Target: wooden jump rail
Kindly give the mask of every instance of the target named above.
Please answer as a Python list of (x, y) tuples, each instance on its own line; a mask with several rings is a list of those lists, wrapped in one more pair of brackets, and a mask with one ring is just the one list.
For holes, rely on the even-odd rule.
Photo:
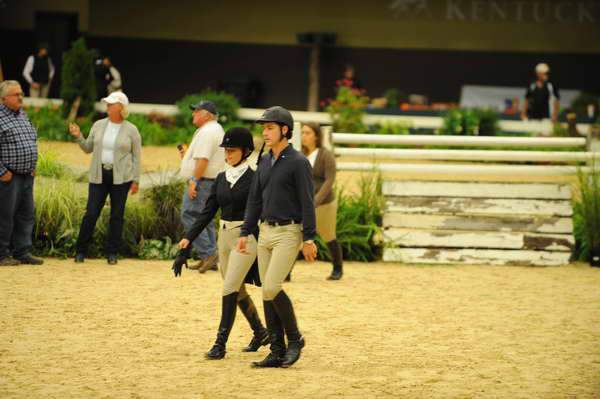
[[(590, 140), (582, 137), (567, 138), (450, 136), (440, 135), (387, 135), (340, 133), (329, 133), (334, 144), (367, 145), (446, 146), (452, 147), (507, 148), (508, 150), (421, 149), (353, 148), (335, 146), (334, 150), (337, 156), (370, 158), (372, 162), (338, 162), (338, 169), (348, 171), (361, 171), (378, 170), (383, 172), (420, 173), (443, 176), (462, 175), (557, 176), (574, 175), (578, 170), (576, 166), (491, 164), (488, 162), (518, 163), (527, 162), (562, 163), (589, 163), (600, 159), (600, 152), (591, 148)], [(508, 149), (529, 148), (550, 148), (577, 148), (583, 151), (517, 151)], [(394, 161), (453, 161), (472, 162), (469, 164), (388, 163)], [(591, 151), (585, 151), (586, 145)]]
[(441, 135), (391, 135), (369, 134), (339, 133), (332, 133), (333, 142), (336, 144), (367, 144), (394, 145), (437, 146), (480, 147), (500, 147), (515, 148), (532, 147), (543, 148), (552, 147), (556, 148), (573, 147), (586, 147), (586, 138), (571, 138), (506, 137), (488, 136), (463, 136)]
[[(557, 183), (513, 183), (466, 181), (452, 181), (455, 176), (553, 176), (572, 175), (578, 172), (578, 166), (534, 165), (514, 165), (518, 162), (553, 162), (598, 164), (600, 157), (600, 129), (592, 129), (588, 138), (478, 137), (450, 136), (403, 136), (332, 133), (331, 137), (336, 144), (355, 144), (437, 146), (529, 148), (576, 148), (582, 151), (553, 151), (479, 150), (355, 148), (334, 147), (335, 154), (346, 157), (372, 158), (374, 162), (338, 162), (339, 170), (396, 172), (419, 176), (423, 174), (439, 176), (441, 181), (405, 181), (384, 180), (383, 187), (385, 206), (383, 218), (384, 261), (418, 264), (477, 264), (500, 265), (556, 266), (567, 264), (574, 244), (570, 185)], [(380, 160), (458, 161), (471, 163), (379, 163)], [(505, 162), (514, 164), (491, 164), (482, 162)]]

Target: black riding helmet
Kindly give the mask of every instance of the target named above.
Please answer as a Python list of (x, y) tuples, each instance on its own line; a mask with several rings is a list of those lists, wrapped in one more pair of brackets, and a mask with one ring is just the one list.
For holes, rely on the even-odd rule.
[(242, 149), (242, 161), (249, 157), (253, 153), (254, 149), (253, 137), (251, 133), (247, 128), (239, 127), (235, 127), (227, 130), (219, 147), (230, 148), (238, 148)]
[(291, 139), (294, 122), (293, 118), (290, 112), (286, 109), (280, 106), (274, 106), (265, 110), (260, 118), (256, 120), (256, 123), (261, 124), (272, 122), (282, 125), (288, 126), (289, 131), (286, 136), (287, 140)]

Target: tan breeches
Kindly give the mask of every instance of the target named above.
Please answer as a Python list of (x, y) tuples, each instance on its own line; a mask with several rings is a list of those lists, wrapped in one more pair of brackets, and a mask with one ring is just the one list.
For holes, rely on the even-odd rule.
[(257, 242), (253, 235), (249, 235), (247, 246), (248, 254), (243, 254), (237, 251), (236, 247), (240, 234), (241, 228), (228, 229), (220, 228), (218, 236), (218, 246), (220, 271), (224, 280), (223, 289), (223, 297), (234, 292), (239, 292), (238, 299), (242, 299), (248, 296), (244, 284), (244, 280), (254, 261), (257, 255)]
[(270, 226), (264, 223), (260, 227), (260, 231), (257, 250), (258, 256), (259, 271), (262, 283), (263, 300), (268, 301), (273, 300), (282, 288), (282, 284), (295, 262), (299, 250), (302, 243), (302, 233), (300, 224), (293, 224), (285, 226)]

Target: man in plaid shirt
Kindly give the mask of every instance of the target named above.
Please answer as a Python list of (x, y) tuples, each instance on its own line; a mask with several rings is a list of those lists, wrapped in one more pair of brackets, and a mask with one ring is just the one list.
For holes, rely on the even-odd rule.
[(33, 189), (35, 170), (38, 156), (37, 147), (37, 132), (22, 109), (23, 99), (23, 90), (17, 81), (8, 80), (0, 83), (0, 199), (2, 203), (0, 207), (0, 266), (10, 266), (22, 264), (40, 265), (44, 262), (40, 259), (32, 257), (30, 252), (32, 247), (32, 235), (34, 223), (34, 208)]

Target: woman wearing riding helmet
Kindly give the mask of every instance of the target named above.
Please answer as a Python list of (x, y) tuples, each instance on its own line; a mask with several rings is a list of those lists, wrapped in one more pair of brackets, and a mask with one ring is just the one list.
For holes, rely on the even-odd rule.
[(252, 232), (248, 240), (248, 252), (243, 254), (235, 250), (244, 217), (249, 190), (255, 173), (249, 166), (247, 159), (254, 151), (253, 136), (247, 128), (232, 128), (227, 131), (221, 144), (225, 149), (225, 156), (228, 167), (225, 171), (218, 174), (204, 208), (198, 218), (179, 243), (183, 256), (178, 256), (173, 267), (176, 276), (181, 273), (181, 268), (189, 256), (190, 244), (213, 219), (220, 208), (221, 212), (220, 229), (218, 235), (218, 245), (220, 269), (224, 282), (222, 296), (222, 313), (215, 344), (205, 356), (209, 359), (222, 359), (226, 353), (226, 343), (235, 319), (237, 305), (245, 316), (254, 332), (254, 336), (248, 346), (242, 350), (248, 352), (256, 352), (260, 347), (269, 343), (268, 333), (262, 324), (255, 306), (245, 288), (246, 282), (261, 286), (256, 262), (257, 252), (257, 231)]

